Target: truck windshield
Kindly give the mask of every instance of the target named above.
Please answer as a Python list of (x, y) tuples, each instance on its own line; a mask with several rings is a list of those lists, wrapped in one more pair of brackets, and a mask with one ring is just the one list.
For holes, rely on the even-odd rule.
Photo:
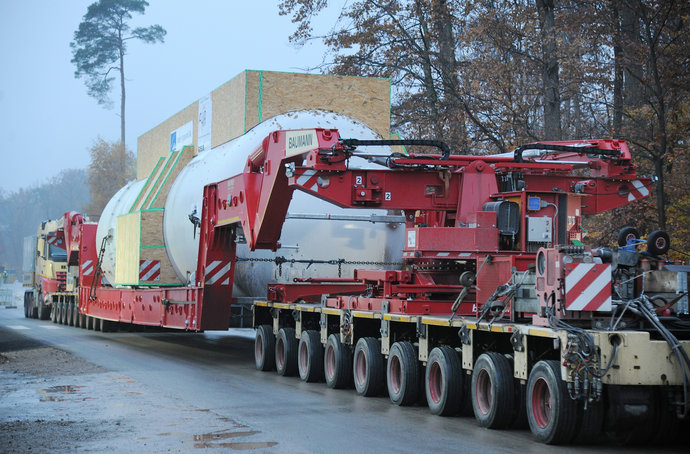
[(66, 250), (53, 245), (49, 245), (49, 259), (53, 261), (61, 262), (66, 261)]

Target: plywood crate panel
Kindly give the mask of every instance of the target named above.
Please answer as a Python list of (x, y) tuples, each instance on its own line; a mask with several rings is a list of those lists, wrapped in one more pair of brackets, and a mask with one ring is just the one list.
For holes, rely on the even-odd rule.
[(122, 215), (117, 218), (116, 241), (116, 248), (115, 285), (131, 285), (138, 282), (139, 262), (140, 226), (141, 216), (139, 212)]
[[(382, 138), (388, 138), (390, 133), (390, 79), (346, 76), (304, 74), (246, 70), (210, 93), (212, 107), (211, 112), (211, 146), (215, 147), (243, 134), (261, 121), (292, 110), (307, 109), (321, 109), (350, 116), (370, 125)], [(193, 122), (193, 143), (196, 149), (198, 145), (198, 126), (199, 100), (185, 108), (138, 138), (137, 179), (144, 179), (150, 174), (158, 159), (170, 153), (170, 133), (189, 122)]]
[(167, 199), (168, 194), (172, 185), (180, 172), (191, 160), (195, 155), (195, 147), (189, 146), (185, 146), (175, 158), (171, 167), (158, 189), (155, 195), (147, 206), (147, 208), (163, 208)]

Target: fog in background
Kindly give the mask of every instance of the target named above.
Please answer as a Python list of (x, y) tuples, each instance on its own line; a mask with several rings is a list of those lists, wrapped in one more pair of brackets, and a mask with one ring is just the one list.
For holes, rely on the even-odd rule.
[[(63, 169), (86, 168), (89, 162), (88, 150), (98, 135), (109, 141), (120, 140), (119, 79), (115, 81), (111, 97), (114, 107), (108, 111), (90, 97), (82, 79), (75, 79), (69, 44), (88, 7), (95, 0), (0, 0), (0, 157), (0, 192), (13, 192), (25, 187), (38, 185), (55, 176)], [(320, 42), (310, 42), (298, 50), (287, 42), (295, 27), (289, 18), (278, 16), (277, 0), (254, 0), (250, 2), (234, 0), (150, 0), (145, 15), (135, 15), (130, 22), (131, 27), (159, 24), (167, 30), (164, 44), (150, 45), (131, 40), (125, 61), (126, 93), (126, 140), (128, 148), (136, 153), (136, 138), (246, 69), (304, 72), (321, 64), (325, 48)], [(336, 19), (320, 15), (320, 23), (332, 24)]]

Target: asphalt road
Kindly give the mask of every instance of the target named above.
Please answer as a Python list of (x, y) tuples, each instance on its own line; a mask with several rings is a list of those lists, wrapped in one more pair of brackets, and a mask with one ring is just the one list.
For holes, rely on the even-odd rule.
[[(0, 435), (0, 451), (23, 452), (33, 436), (36, 441), (32, 452), (171, 452), (202, 450), (206, 452), (233, 452), (237, 451), (289, 453), (369, 453), (390, 452), (401, 453), (442, 452), (521, 453), (618, 452), (649, 452), (649, 448), (621, 448), (610, 444), (595, 446), (551, 447), (534, 442), (528, 430), (493, 431), (481, 428), (469, 417), (440, 417), (431, 415), (425, 406), (397, 407), (386, 398), (361, 398), (352, 390), (331, 390), (324, 384), (306, 384), (295, 377), (285, 378), (273, 373), (257, 371), (253, 365), (253, 331), (208, 332), (201, 334), (169, 333), (100, 333), (24, 318), (22, 309), (0, 309), (0, 353), (11, 359), (44, 344), (57, 350), (46, 350), (52, 359), (59, 350), (72, 354), (54, 364), (45, 359), (27, 360), (39, 370), (12, 369), (10, 361), (0, 368), (0, 425), (7, 433)], [(685, 452), (676, 448), (665, 448), (661, 452)], [(17, 438), (8, 438), (14, 431)]]

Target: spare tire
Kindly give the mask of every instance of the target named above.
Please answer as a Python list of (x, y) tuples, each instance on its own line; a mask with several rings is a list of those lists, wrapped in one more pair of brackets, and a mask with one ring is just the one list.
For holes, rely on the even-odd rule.
[(638, 231), (635, 227), (628, 226), (621, 229), (618, 236), (618, 245), (622, 247), (627, 245), (628, 241), (632, 239), (639, 239), (640, 236)]
[(647, 248), (648, 252), (654, 255), (660, 255), (664, 254), (669, 250), (670, 246), (670, 238), (667, 232), (660, 230), (656, 230), (651, 232), (647, 239)]

